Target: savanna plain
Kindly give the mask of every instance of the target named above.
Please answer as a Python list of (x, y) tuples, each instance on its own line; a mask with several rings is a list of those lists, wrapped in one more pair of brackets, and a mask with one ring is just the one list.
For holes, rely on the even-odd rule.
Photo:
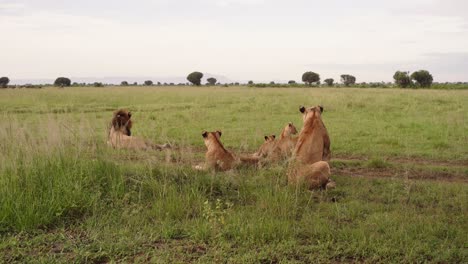
[[(135, 87), (14, 89), (0, 90), (0, 262), (9, 263), (332, 263), (468, 263), (468, 90), (427, 90), (332, 88), (252, 88), (242, 87)], [(302, 122), (299, 106), (319, 105), (324, 106), (323, 119), (331, 139), (331, 177), (336, 183), (336, 189), (311, 191), (286, 184), (287, 161), (260, 168), (241, 167), (225, 173), (196, 171), (192, 167), (203, 162), (205, 149), (201, 132), (221, 130), (224, 147), (236, 153), (253, 153), (261, 144), (265, 135), (279, 134), (284, 125), (292, 121), (300, 130)], [(113, 111), (119, 108), (128, 108), (132, 113), (133, 135), (159, 143), (170, 143), (174, 149), (164, 151), (118, 150), (106, 146), (107, 130)]]

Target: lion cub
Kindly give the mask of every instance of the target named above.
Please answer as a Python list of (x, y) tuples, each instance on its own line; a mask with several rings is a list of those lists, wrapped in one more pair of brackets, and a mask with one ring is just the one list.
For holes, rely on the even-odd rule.
[(202, 134), (207, 151), (205, 155), (205, 164), (201, 166), (199, 165), (195, 166), (195, 169), (202, 170), (208, 170), (212, 169), (218, 171), (225, 171), (230, 170), (242, 164), (249, 164), (253, 165), (258, 164), (259, 158), (255, 157), (250, 157), (240, 156), (238, 157), (229, 151), (225, 149), (223, 145), (220, 140), (222, 133), (221, 131), (210, 132), (204, 131)]
[(266, 136), (264, 137), (265, 141), (264, 142), (260, 147), (257, 152), (253, 153), (252, 156), (255, 157), (265, 157), (269, 154), (271, 153), (275, 146), (276, 142), (276, 136), (274, 135), (269, 135), (271, 136)]

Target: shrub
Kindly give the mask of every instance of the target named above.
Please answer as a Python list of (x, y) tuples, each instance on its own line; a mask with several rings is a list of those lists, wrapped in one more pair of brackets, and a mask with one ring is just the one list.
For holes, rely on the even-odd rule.
[(69, 78), (63, 77), (59, 77), (55, 80), (54, 85), (55, 86), (63, 87), (67, 86), (67, 87), (71, 85), (71, 80)]
[(334, 82), (334, 79), (332, 78), (328, 78), (323, 81), (328, 85), (326, 86), (331, 86), (329, 87), (333, 86)]
[(356, 82), (356, 77), (353, 76), (348, 74), (345, 74), (341, 75), (341, 80), (345, 86), (347, 86), (354, 85)]
[(428, 71), (424, 70), (418, 70), (420, 71), (413, 72), (411, 75), (411, 79), (412, 79), (421, 87), (429, 87), (431, 86), (433, 81), (433, 77)]
[(201, 85), (201, 80), (203, 77), (203, 73), (199, 72), (192, 72), (187, 76), (187, 80), (193, 84), (193, 85), (197, 85), (197, 86)]
[(307, 85), (312, 85), (313, 83), (317, 83), (317, 85), (320, 81), (320, 75), (314, 72), (308, 71), (310, 72), (305, 72), (302, 76), (302, 80), (303, 82), (309, 84)]
[(408, 72), (397, 71), (393, 76), (394, 81), (396, 85), (402, 88), (406, 88), (412, 85), (412, 82)]

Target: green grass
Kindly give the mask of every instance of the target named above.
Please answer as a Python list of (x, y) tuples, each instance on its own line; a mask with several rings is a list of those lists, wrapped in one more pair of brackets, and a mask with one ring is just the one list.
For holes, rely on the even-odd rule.
[[(308, 191), (286, 185), (286, 166), (279, 165), (259, 170), (244, 168), (231, 172), (214, 174), (190, 169), (203, 158), (201, 131), (221, 129), (226, 146), (237, 151), (251, 151), (261, 144), (264, 134), (278, 133), (287, 121), (293, 121), (299, 129), (302, 125), (298, 105), (324, 104), (323, 119), (330, 133), (333, 156), (362, 158), (368, 161), (332, 161), (332, 167), (404, 171), (421, 170), (457, 173), (459, 179), (467, 176), (468, 91), (357, 89), (259, 89), (241, 87), (231, 88), (129, 88), (84, 88), (28, 90), (0, 90), (0, 107), (3, 121), (0, 132), (0, 262), (58, 262), (179, 262), (286, 263), (323, 262), (423, 262), (462, 263), (468, 260), (466, 248), (468, 191), (466, 179), (456, 182), (411, 180), (407, 178), (353, 177), (333, 174), (338, 187), (331, 191)], [(177, 162), (166, 162), (168, 153), (112, 150), (105, 146), (105, 128), (113, 110), (125, 106), (134, 112), (134, 135), (160, 142), (168, 141), (185, 149), (169, 153)], [(412, 160), (422, 160), (428, 163), (412, 165)], [(399, 164), (399, 160), (408, 160), (409, 164)]]

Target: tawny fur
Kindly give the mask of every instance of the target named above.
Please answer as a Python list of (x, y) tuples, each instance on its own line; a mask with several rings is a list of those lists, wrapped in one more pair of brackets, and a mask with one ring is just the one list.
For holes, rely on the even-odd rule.
[(293, 136), (297, 134), (297, 130), (293, 123), (288, 123), (283, 129), (281, 133), (280, 137), (277, 141), (271, 152), (270, 151), (268, 159), (272, 162), (274, 162), (291, 157), (292, 153), (297, 142), (298, 137)]
[(301, 107), (300, 111), (303, 113), (303, 117), (304, 125), (299, 135), (297, 143), (294, 150), (288, 171), (288, 182), (292, 184), (304, 183), (309, 189), (324, 188), (330, 188), (334, 187), (334, 183), (330, 178), (330, 168), (328, 162), (331, 156), (330, 149), (330, 140), (326, 129), (320, 116), (324, 108), (318, 106), (307, 108)]
[(209, 132), (204, 131), (202, 134), (207, 151), (205, 155), (205, 161), (204, 165), (200, 166), (195, 166), (195, 169), (203, 170), (207, 170), (224, 171), (230, 170), (242, 164), (256, 165), (260, 159), (258, 157), (240, 156), (238, 157), (229, 151), (225, 149), (223, 145), (220, 140), (221, 135), (221, 131)]
[(253, 154), (251, 154), (255, 157), (265, 157), (272, 152), (276, 144), (276, 137), (275, 135), (271, 135), (269, 136), (265, 136), (265, 140), (258, 150), (258, 151)]

